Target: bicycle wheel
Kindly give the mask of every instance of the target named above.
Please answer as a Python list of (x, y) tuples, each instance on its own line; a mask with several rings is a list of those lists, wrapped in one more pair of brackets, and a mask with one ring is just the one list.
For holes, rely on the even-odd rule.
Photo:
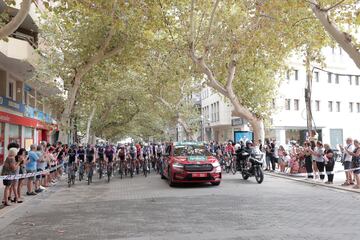
[(68, 176), (68, 186), (70, 189), (71, 183), (71, 175), (69, 171)]
[(143, 173), (146, 178), (147, 176), (147, 172), (148, 174), (147, 169), (147, 164), (144, 163), (143, 166)]
[(234, 159), (233, 158), (231, 165), (231, 170), (233, 174), (236, 174), (237, 170), (236, 168), (237, 168), (236, 164), (236, 160)]

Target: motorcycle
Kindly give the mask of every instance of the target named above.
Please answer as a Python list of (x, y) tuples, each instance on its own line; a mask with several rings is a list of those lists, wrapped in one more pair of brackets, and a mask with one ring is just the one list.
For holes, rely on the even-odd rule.
[(241, 173), (244, 180), (246, 180), (250, 177), (254, 176), (257, 182), (260, 184), (262, 183), (264, 179), (264, 175), (262, 167), (263, 165), (263, 154), (252, 151), (251, 153), (246, 152), (242, 152), (241, 154), (242, 158), (240, 160), (239, 169)]

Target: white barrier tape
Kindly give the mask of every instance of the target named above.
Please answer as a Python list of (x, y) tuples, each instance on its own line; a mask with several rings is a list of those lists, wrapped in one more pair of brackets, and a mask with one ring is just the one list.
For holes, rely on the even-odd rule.
[(338, 173), (347, 172), (351, 171), (360, 170), (360, 167), (356, 168), (355, 168), (344, 170), (339, 170), (327, 172), (321, 172), (303, 173), (297, 173), (291, 174), (293, 173), (287, 173), (283, 172), (275, 171), (276, 174), (279, 174), (288, 176), (292, 176), (296, 177), (299, 176), (306, 177), (308, 176), (323, 175), (327, 174), (326, 175)]
[(61, 167), (62, 167), (62, 165), (58, 165), (58, 166), (45, 170), (37, 172), (21, 174), (11, 175), (0, 176), (0, 180), (16, 180), (26, 178), (32, 177), (45, 174), (50, 172), (51, 171), (56, 170)]

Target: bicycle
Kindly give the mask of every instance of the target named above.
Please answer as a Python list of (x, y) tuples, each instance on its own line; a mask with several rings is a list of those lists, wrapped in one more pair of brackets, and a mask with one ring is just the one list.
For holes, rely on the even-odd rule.
[(110, 180), (113, 170), (112, 162), (108, 162), (107, 165), (107, 173), (108, 179), (107, 180), (109, 184)]
[(93, 170), (93, 164), (92, 162), (87, 164), (89, 164), (88, 174), (87, 172), (88, 181), (88, 185), (90, 185), (91, 182), (92, 184)]
[(118, 172), (120, 176), (121, 180), (122, 179), (124, 174), (126, 175), (126, 165), (125, 161), (121, 161), (121, 159), (119, 165), (119, 170)]
[(99, 175), (99, 179), (101, 179), (103, 174), (103, 160), (101, 159), (99, 159), (99, 167), (98, 171)]
[(84, 165), (83, 161), (80, 161), (79, 166), (79, 181), (82, 181), (84, 177), (85, 168)]
[(149, 168), (148, 163), (148, 158), (145, 156), (143, 163), (143, 173), (145, 177), (147, 177), (148, 171), (148, 166)]
[(231, 171), (233, 174), (234, 176), (236, 174), (237, 170), (237, 166), (236, 162), (237, 164), (236, 158), (237, 157), (233, 156), (231, 158)]
[(73, 163), (69, 166), (68, 167), (68, 187), (70, 187), (70, 186), (75, 184), (75, 163)]
[(134, 163), (134, 159), (130, 158), (129, 157), (129, 161), (127, 167), (128, 170), (126, 170), (130, 173), (130, 177), (133, 178), (134, 170), (134, 166), (135, 168)]

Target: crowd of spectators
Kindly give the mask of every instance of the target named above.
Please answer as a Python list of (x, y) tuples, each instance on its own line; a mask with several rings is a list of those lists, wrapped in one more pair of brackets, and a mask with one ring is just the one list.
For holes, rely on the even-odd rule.
[(343, 165), (346, 177), (346, 181), (341, 186), (353, 186), (354, 189), (360, 189), (360, 168), (360, 145), (358, 140), (353, 140), (347, 137), (346, 146), (339, 145), (339, 151), (331, 149), (330, 144), (324, 144), (320, 141), (315, 140), (305, 141), (302, 146), (293, 142), (289, 148), (288, 148), (281, 145), (277, 147), (276, 140), (266, 140), (263, 149), (266, 155), (266, 171), (274, 171), (276, 170), (283, 173), (296, 174), (303, 174), (307, 175), (307, 178), (321, 181), (325, 181), (325, 173), (327, 176), (326, 184), (333, 184), (334, 178), (334, 169), (336, 158), (339, 158)]
[(26, 178), (14, 179), (4, 179), (3, 184), (5, 187), (2, 202), (3, 206), (9, 206), (13, 203), (23, 203), (22, 192), (23, 186), (26, 182), (26, 195), (33, 196), (45, 190), (56, 183), (62, 174), (62, 168), (57, 166), (62, 166), (68, 149), (67, 145), (62, 145), (60, 141), (54, 145), (47, 144), (45, 141), (38, 145), (30, 145), (30, 151), (20, 147), (17, 143), (11, 143), (7, 146), (8, 152), (3, 165), (1, 175), (2, 176), (32, 173), (36, 173), (36, 176), (31, 176)]

